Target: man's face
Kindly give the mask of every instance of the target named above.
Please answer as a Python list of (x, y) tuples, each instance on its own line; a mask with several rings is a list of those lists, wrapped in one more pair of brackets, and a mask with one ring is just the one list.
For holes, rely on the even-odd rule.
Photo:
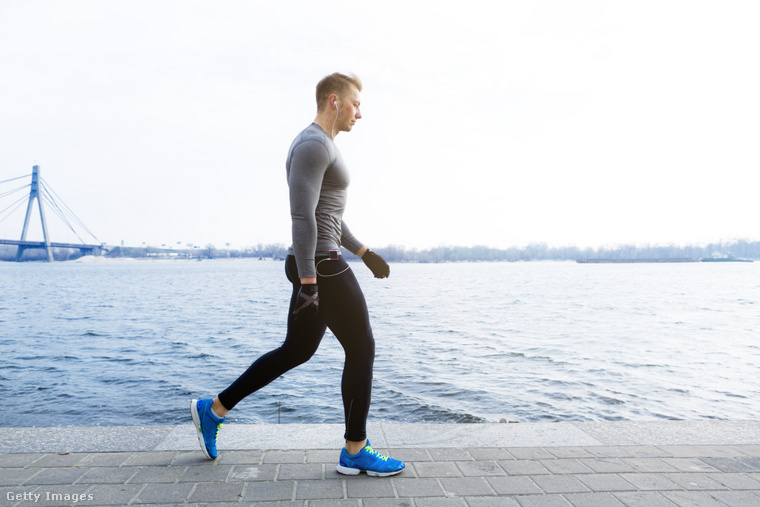
[(339, 109), (338, 118), (336, 124), (336, 130), (350, 132), (355, 124), (362, 116), (360, 110), (360, 95), (358, 90), (354, 87), (352, 87), (350, 92), (342, 97), (340, 97), (338, 101)]

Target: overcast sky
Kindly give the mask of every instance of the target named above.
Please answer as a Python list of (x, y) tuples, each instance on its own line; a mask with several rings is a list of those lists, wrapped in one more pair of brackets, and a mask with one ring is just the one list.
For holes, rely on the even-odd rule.
[[(451, 245), (519, 246), (541, 241), (553, 245), (676, 244), (760, 238), (757, 204), (760, 127), (760, 3), (753, 1), (540, 1), (536, 2), (288, 1), (69, 1), (0, 0), (0, 181), (28, 174), (37, 163), (45, 180), (99, 239), (109, 244), (152, 245), (291, 243), (284, 161), (292, 139), (315, 118), (314, 88), (318, 80), (333, 71), (354, 72), (363, 80), (362, 121), (335, 139), (353, 176), (345, 220), (368, 246), (402, 245), (411, 248)], [(0, 239), (19, 238), (24, 207), (0, 224)], [(71, 240), (59, 220), (48, 211), (54, 241)], [(0, 186), (1, 193), (23, 181)], [(3, 197), (0, 210), (13, 202)]]

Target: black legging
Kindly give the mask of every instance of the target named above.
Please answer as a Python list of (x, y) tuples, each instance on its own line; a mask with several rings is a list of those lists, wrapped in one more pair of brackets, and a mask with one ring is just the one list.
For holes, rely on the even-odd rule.
[(294, 256), (288, 256), (285, 265), (286, 274), (293, 287), (288, 315), (287, 334), (284, 342), (280, 347), (261, 356), (236, 380), (218, 396), (224, 407), (230, 410), (242, 399), (265, 386), (289, 370), (309, 360), (316, 351), (328, 326), (345, 350), (345, 360), (341, 387), (345, 414), (346, 428), (345, 439), (351, 441), (363, 441), (366, 437), (366, 421), (370, 405), (375, 345), (370, 325), (366, 302), (360, 287), (351, 269), (342, 257), (337, 260), (324, 260), (318, 256), (319, 317), (309, 320), (293, 320), (292, 315), (300, 285)]

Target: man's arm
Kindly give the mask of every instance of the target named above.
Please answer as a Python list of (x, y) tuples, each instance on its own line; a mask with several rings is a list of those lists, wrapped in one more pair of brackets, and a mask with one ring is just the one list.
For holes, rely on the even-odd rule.
[(314, 254), (316, 249), (317, 237), (317, 226), (315, 212), (318, 203), (323, 178), (329, 162), (327, 150), (322, 144), (316, 141), (305, 141), (294, 150), (291, 160), (289, 178), (289, 192), (292, 223), (292, 235), (293, 247), (299, 276), (302, 284), (317, 284)]
[(353, 253), (361, 258), (365, 264), (373, 273), (376, 278), (385, 278), (389, 276), (390, 268), (383, 258), (375, 253), (369, 250), (367, 246), (362, 244), (351, 232), (343, 220), (341, 223), (342, 231), (341, 244)]
[(341, 222), (341, 245), (353, 253), (361, 258), (368, 249), (365, 245), (355, 237), (343, 219)]

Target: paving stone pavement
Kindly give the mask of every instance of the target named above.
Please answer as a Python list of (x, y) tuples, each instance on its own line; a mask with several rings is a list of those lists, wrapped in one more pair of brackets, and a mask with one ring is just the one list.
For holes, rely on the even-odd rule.
[[(518, 446), (460, 445), (415, 447), (408, 444), (377, 449), (407, 463), (404, 472), (390, 478), (339, 475), (334, 469), (339, 453), (334, 449), (240, 449), (222, 448), (218, 460), (207, 460), (199, 450), (159, 450), (8, 452), (0, 453), (0, 505), (216, 505), (239, 504), (311, 506), (641, 506), (760, 506), (760, 443), (712, 443), (668, 445), (665, 438), (664, 443)], [(0, 428), (0, 440), (8, 444), (13, 432)], [(730, 440), (730, 435), (706, 441)]]

